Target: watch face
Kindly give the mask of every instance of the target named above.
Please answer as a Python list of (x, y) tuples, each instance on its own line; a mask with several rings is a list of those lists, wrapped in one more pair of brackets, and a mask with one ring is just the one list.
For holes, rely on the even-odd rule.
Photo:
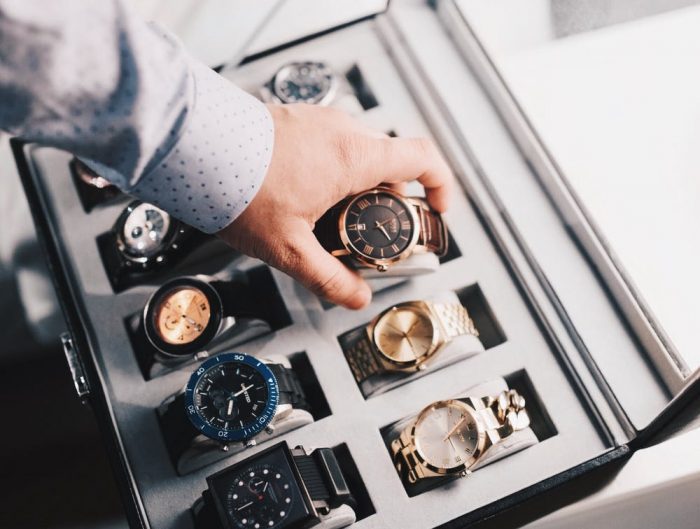
[(124, 220), (119, 236), (123, 244), (125, 253), (133, 257), (147, 258), (161, 252), (171, 226), (171, 219), (168, 213), (148, 203), (141, 203), (130, 211)]
[(480, 447), (479, 427), (474, 414), (470, 407), (460, 401), (450, 400), (436, 402), (421, 412), (414, 427), (414, 438), (418, 454), (425, 464), (437, 471), (449, 472), (464, 469), (471, 465)]
[(284, 103), (297, 103), (320, 104), (330, 95), (334, 85), (334, 76), (331, 70), (322, 63), (306, 62), (290, 63), (281, 68), (275, 76), (273, 83), (273, 89), (276, 96)]
[(264, 463), (252, 465), (234, 476), (233, 481), (226, 495), (226, 508), (230, 519), (240, 528), (276, 528), (284, 526), (287, 519), (292, 511), (294, 495), (296, 485), (291, 475), (280, 467), (271, 464)]
[(307, 492), (300, 485), (300, 476), (294, 465), (293, 458), (287, 445), (283, 442), (217, 473), (207, 478), (208, 485), (224, 527), (228, 529), (278, 529), (304, 526), (317, 516)]
[(188, 344), (200, 337), (207, 327), (211, 318), (211, 304), (205, 293), (195, 287), (176, 287), (167, 292), (158, 300), (157, 305), (154, 309), (155, 327), (160, 338), (168, 344)]
[(372, 192), (360, 195), (354, 198), (347, 208), (344, 217), (344, 229), (350, 247), (365, 258), (391, 260), (397, 258), (407, 250), (413, 240), (415, 231), (414, 218), (407, 203), (397, 195), (387, 190), (377, 190)]
[(224, 353), (208, 360), (192, 375), (186, 389), (185, 397), (187, 414), (192, 422), (202, 433), (211, 438), (222, 441), (239, 441), (251, 438), (265, 428), (272, 421), (278, 402), (278, 387), (277, 382), (269, 368), (263, 363), (251, 356), (238, 353)]
[(399, 364), (409, 364), (414, 365), (434, 350), (435, 332), (433, 321), (427, 312), (416, 307), (403, 306), (399, 305), (384, 313), (377, 322), (374, 328), (374, 342), (380, 352), (391, 362)]
[(188, 356), (195, 352), (204, 350), (217, 335), (223, 316), (223, 305), (217, 290), (207, 282), (195, 277), (184, 276), (170, 280), (161, 286), (151, 297), (145, 307), (143, 317), (145, 334), (150, 343), (161, 352), (174, 357)]

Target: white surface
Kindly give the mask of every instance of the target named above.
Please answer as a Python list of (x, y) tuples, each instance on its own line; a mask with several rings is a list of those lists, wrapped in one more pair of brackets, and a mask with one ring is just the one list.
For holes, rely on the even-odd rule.
[(156, 21), (173, 31), (183, 42), (193, 55), (212, 67), (223, 64), (236, 63), (245, 55), (260, 52), (323, 30), (382, 11), (386, 6), (387, 0), (334, 0), (332, 9), (328, 9), (328, 2), (323, 0), (129, 0), (142, 16)]
[(552, 8), (540, 1), (528, 2), (537, 31), (531, 28), (518, 38), (504, 38), (504, 28), (523, 33), (500, 9), (485, 9), (482, 2), (462, 2), (479, 15), (473, 21), (517, 100), (579, 196), (620, 262), (691, 369), (700, 366), (700, 350), (696, 346), (694, 332), (695, 320), (700, 311), (700, 249), (696, 229), (700, 219), (700, 97), (700, 71), (695, 65), (700, 49), (700, 7), (691, 7), (552, 41)]
[(697, 454), (700, 443), (700, 429), (696, 429), (658, 445), (636, 452), (606, 487), (586, 498), (527, 525), (527, 529), (557, 529), (561, 528), (596, 529), (611, 527), (618, 529), (657, 529), (661, 528), (684, 529), (697, 529), (700, 525), (700, 459)]

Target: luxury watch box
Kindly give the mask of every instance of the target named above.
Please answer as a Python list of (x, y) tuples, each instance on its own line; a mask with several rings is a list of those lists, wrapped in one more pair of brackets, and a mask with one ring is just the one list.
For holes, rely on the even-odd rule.
[[(532, 132), (472, 24), (468, 2), (407, 0), (392, 2), (363, 2), (352, 14), (251, 51), (241, 63), (219, 67), (221, 75), (261, 98), (278, 89), (277, 100), (297, 97), (285, 79), (314, 72), (335, 97), (318, 97), (314, 103), (339, 105), (367, 125), (398, 137), (429, 136), (436, 141), (458, 178), (451, 207), (444, 217), (449, 234), (449, 250), (432, 274), (372, 282), (375, 293), (371, 306), (357, 313), (327, 304), (277, 270), (265, 270), (265, 288), (279, 317), (263, 333), (255, 332), (229, 349), (293, 369), (309, 405), (288, 427), (269, 432), (255, 444), (220, 452), (187, 469), (177, 467), (162, 430), (163, 410), (187, 384), (200, 362), (211, 362), (226, 344), (160, 374), (145, 377), (141, 360), (144, 344), (133, 336), (147, 301), (165, 281), (177, 276), (208, 276), (224, 282), (259, 269), (262, 263), (220, 248), (211, 256), (198, 248), (174, 270), (164, 269), (116, 292), (103, 265), (98, 239), (112, 228), (126, 203), (107, 202), (86, 212), (71, 176), (72, 155), (58, 150), (12, 140), (16, 161), (68, 325), (63, 345), (78, 395), (90, 404), (98, 420), (132, 529), (195, 529), (196, 507), (211, 477), (280, 441), (295, 446), (331, 448), (347, 482), (358, 528), (470, 527), (487, 519), (508, 527), (508, 513), (528, 501), (545, 513), (558, 486), (598, 469), (613, 468), (666, 429), (671, 421), (698, 393), (698, 375), (666, 346), (657, 323), (625, 289), (624, 277), (606, 259), (605, 248), (556, 173), (548, 170), (547, 151)], [(493, 458), (453, 475), (428, 475), (405, 455), (418, 487), (397, 470), (396, 441), (428, 405), (470, 397), (475, 408), (484, 405), (505, 425), (508, 414), (527, 410), (527, 420)], [(457, 306), (471, 322), (442, 358), (368, 386), (347, 347), (348, 333), (361, 334), (381, 313), (409, 301)], [(496, 396), (514, 389), (513, 400), (500, 408)], [(304, 2), (305, 8), (325, 8), (325, 2)], [(408, 193), (421, 194), (420, 186), (411, 186)]]

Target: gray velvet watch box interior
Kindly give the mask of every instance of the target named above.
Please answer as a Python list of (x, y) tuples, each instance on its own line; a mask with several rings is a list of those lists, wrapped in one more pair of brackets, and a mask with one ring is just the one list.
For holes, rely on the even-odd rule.
[[(567, 368), (544, 329), (542, 313), (534, 309), (523, 286), (529, 280), (522, 261), (514, 263), (507, 256), (491, 222), (492, 208), (468, 199), (464, 187), (457, 186), (445, 219), (460, 255), (442, 264), (434, 274), (413, 278), (377, 292), (369, 308), (358, 312), (328, 306), (281, 272), (272, 272), (293, 323), (271, 335), (236, 348), (260, 357), (306, 353), (330, 409), (330, 415), (280, 437), (293, 445), (328, 447), (346, 444), (369, 494), (374, 513), (356, 522), (357, 527), (425, 528), (440, 525), (603, 454), (627, 438), (605, 413), (594, 412), (590, 403), (605, 402), (590, 376)], [(191, 370), (180, 370), (146, 381), (139, 368), (123, 319), (141, 310), (157, 283), (131, 288), (117, 294), (113, 292), (98, 254), (95, 238), (111, 228), (125, 204), (115, 202), (85, 214), (69, 175), (69, 155), (51, 148), (26, 147), (34, 177), (56, 236), (62, 241), (62, 264), (70, 276), (73, 297), (87, 334), (91, 355), (99, 373), (99, 382), (109, 402), (112, 421), (137, 491), (135, 502), (151, 528), (190, 529), (194, 524), (189, 510), (206, 486), (205, 477), (265, 447), (265, 443), (185, 476), (177, 476), (165, 448), (154, 409), (185, 384)], [(551, 433), (531, 447), (479, 469), (468, 477), (409, 498), (395, 470), (380, 432), (388, 426), (417, 412), (434, 400), (451, 397), (485, 381), (524, 375), (538, 397), (534, 403), (551, 422)], [(338, 343), (339, 335), (371, 320), (379, 312), (398, 302), (431, 298), (436, 292), (451, 291), (461, 294), (460, 299), (482, 299), (476, 314), (499, 335), (480, 353), (371, 398), (365, 398), (355, 382)], [(367, 125), (405, 137), (427, 135), (445, 139), (444, 129), (439, 135), (422, 115), (432, 111), (396, 64), (401, 45), (393, 42), (389, 53), (390, 26), (397, 23), (371, 19), (344, 28), (256, 60), (224, 75), (253, 92), (282, 65), (293, 60), (324, 60), (341, 73), (358, 65), (380, 104), (358, 116)], [(455, 165), (463, 185), (469, 188), (471, 175)], [(254, 261), (240, 257), (235, 266), (251, 266)], [(585, 393), (572, 380), (581, 378)], [(411, 186), (408, 194), (421, 192), (419, 187)], [(189, 274), (205, 272), (195, 268)]]

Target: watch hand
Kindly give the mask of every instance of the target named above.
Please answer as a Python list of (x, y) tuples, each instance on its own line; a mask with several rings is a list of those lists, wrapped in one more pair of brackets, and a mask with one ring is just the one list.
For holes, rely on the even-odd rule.
[(251, 501), (238, 508), (235, 510), (239, 511), (248, 507), (253, 504), (253, 501)]
[(466, 417), (462, 417), (447, 434), (443, 441), (447, 441), (457, 430), (459, 427), (464, 421)]
[(393, 329), (398, 333), (405, 337), (406, 333), (398, 328), (392, 324), (387, 322), (387, 326), (392, 328)]
[(244, 386), (244, 384), (241, 384), (242, 389), (231, 396), (236, 397), (237, 397), (244, 393), (254, 386), (254, 384), (250, 384), (249, 386)]
[(379, 229), (385, 236), (388, 240), (391, 240), (391, 237), (383, 226), (384, 225), (378, 222), (380, 221), (375, 221), (375, 229)]
[(231, 415), (233, 408), (233, 400), (229, 400), (228, 403), (226, 415), (229, 416)]

